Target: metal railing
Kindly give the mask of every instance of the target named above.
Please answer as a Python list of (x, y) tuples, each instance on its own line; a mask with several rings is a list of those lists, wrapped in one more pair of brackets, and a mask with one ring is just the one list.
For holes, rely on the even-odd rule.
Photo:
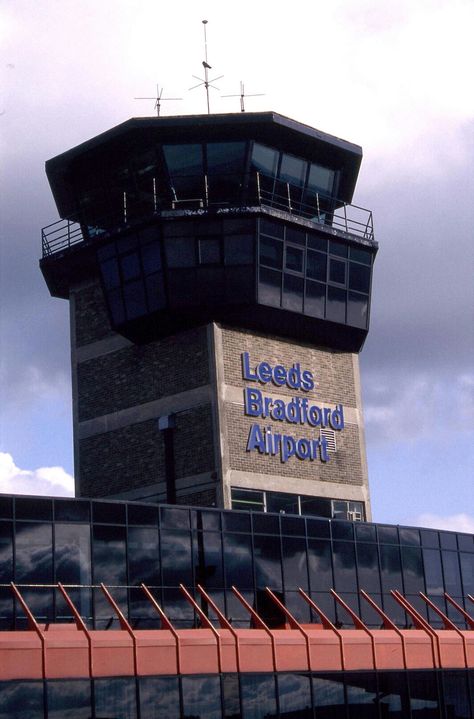
[(82, 243), (92, 242), (99, 237), (157, 218), (164, 212), (179, 211), (219, 212), (258, 206), (291, 215), (371, 241), (374, 237), (372, 212), (359, 206), (343, 202), (323, 193), (315, 192), (312, 196), (307, 190), (304, 195), (301, 187), (278, 181), (256, 172), (246, 175), (244, 185), (240, 184), (237, 198), (231, 192), (226, 200), (213, 198), (212, 186), (218, 186), (219, 179), (224, 180), (235, 179), (235, 175), (210, 178), (206, 175), (199, 177), (202, 182), (202, 197), (198, 197), (194, 188), (190, 196), (180, 196), (171, 184), (171, 199), (157, 198), (155, 179), (152, 193), (142, 193), (138, 200), (124, 193), (117, 213), (93, 221), (83, 213), (83, 220), (79, 217), (61, 219), (44, 227), (42, 231), (42, 256), (46, 257), (62, 252)]

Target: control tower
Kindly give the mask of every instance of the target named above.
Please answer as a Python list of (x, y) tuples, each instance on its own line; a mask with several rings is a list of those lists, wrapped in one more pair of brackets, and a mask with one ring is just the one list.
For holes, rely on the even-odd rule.
[(43, 229), (43, 254), (40, 265), (51, 295), (70, 300), (76, 495), (310, 514), (329, 517), (371, 520), (358, 361), (369, 326), (372, 267), (377, 249), (370, 212), (351, 204), (362, 156), (360, 147), (272, 112), (132, 119), (46, 162), (47, 174), (61, 220)]

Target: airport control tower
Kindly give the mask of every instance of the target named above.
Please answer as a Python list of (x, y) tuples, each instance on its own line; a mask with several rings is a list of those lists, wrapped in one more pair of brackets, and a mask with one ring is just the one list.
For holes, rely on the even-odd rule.
[(359, 377), (358, 354), (368, 333), (372, 267), (377, 249), (370, 212), (351, 204), (362, 155), (360, 147), (272, 112), (132, 119), (46, 162), (46, 170), (61, 220), (44, 228), (41, 268), (51, 294), (70, 302), (76, 496), (103, 497), (310, 514), (347, 519), (371, 519)]

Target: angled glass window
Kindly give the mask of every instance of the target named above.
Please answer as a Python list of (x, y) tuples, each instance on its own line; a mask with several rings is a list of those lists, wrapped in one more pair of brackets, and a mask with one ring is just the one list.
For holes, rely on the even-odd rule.
[(307, 163), (301, 159), (289, 154), (283, 153), (282, 156), (279, 178), (284, 181), (299, 187), (303, 186), (305, 181), (307, 168)]
[(311, 163), (309, 172), (308, 183), (308, 189), (316, 191), (320, 191), (327, 195), (331, 195), (334, 187), (335, 171), (314, 163)]
[(47, 681), (47, 688), (48, 719), (66, 719), (69, 717), (76, 719), (89, 719), (91, 715), (91, 684), (90, 680), (75, 680)]
[(277, 544), (273, 536), (259, 535), (254, 535), (254, 554), (256, 581), (257, 587), (264, 588), (268, 586), (272, 589), (282, 589), (282, 570), (279, 543)]
[(398, 546), (380, 545), (380, 552), (381, 573), (382, 585), (382, 591), (387, 592), (397, 589), (403, 592), (400, 557), (400, 551)]
[(336, 591), (349, 592), (353, 591), (357, 585), (356, 581), (355, 553), (354, 542), (335, 541), (333, 545), (335, 587)]
[[(377, 719), (379, 715), (377, 704), (377, 690), (376, 677), (374, 672), (351, 672), (346, 675), (346, 688), (348, 715), (349, 719), (358, 719), (362, 716), (366, 719), (372, 718)], [(364, 707), (362, 711), (361, 704)]]
[(261, 264), (272, 268), (281, 269), (283, 264), (283, 243), (278, 240), (267, 237), (260, 237), (260, 248), (259, 255)]
[(56, 581), (65, 584), (91, 584), (91, 555), (90, 526), (85, 524), (69, 524), (55, 523), (55, 559)]
[(304, 310), (305, 314), (315, 317), (323, 318), (325, 313), (326, 297), (326, 285), (318, 282), (313, 282), (307, 279), (306, 284), (306, 292), (304, 306)]
[(124, 281), (128, 281), (136, 278), (140, 275), (141, 271), (139, 259), (137, 251), (129, 254), (125, 255), (120, 258), (120, 263), (122, 274)]
[(372, 253), (368, 250), (356, 247), (350, 247), (350, 259), (370, 266), (371, 264)]
[(424, 549), (423, 554), (424, 568), (426, 584), (427, 595), (434, 594), (442, 595), (444, 591), (444, 586), (441, 562), (440, 551), (433, 549)]
[(334, 673), (330, 674), (313, 674), (312, 678), (314, 703), (318, 719), (334, 719), (346, 716), (346, 707), (343, 678), (342, 673)]
[(192, 575), (191, 540), (189, 531), (169, 530), (162, 530), (161, 535), (162, 557), (163, 586), (177, 587), (181, 582), (187, 586), (192, 584), (193, 579)]
[(348, 254), (348, 246), (344, 244), (329, 240), (329, 250), (330, 254), (339, 256), (347, 258)]
[(241, 180), (240, 176), (243, 171), (246, 151), (246, 142), (219, 142), (217, 143), (207, 143), (207, 169), (209, 175), (226, 175), (228, 174), (239, 175), (239, 180)]
[(143, 268), (145, 275), (149, 275), (162, 269), (160, 247), (159, 242), (153, 242), (142, 247), (141, 251)]
[(0, 682), (0, 719), (44, 719), (43, 690), (43, 681), (22, 681), (6, 681)]
[(301, 313), (303, 309), (303, 301), (304, 281), (302, 277), (299, 277), (285, 273), (284, 275), (283, 298), (282, 307), (288, 310)]
[(141, 316), (147, 313), (147, 307), (144, 282), (140, 280), (139, 281), (127, 283), (123, 287), (123, 294), (127, 319), (131, 320)]
[(357, 549), (358, 573), (359, 583), (359, 587), (369, 593), (375, 592), (380, 593), (381, 589), (380, 584), (380, 579), (378, 563), (378, 556), (377, 545), (374, 543), (369, 543), (357, 542)]
[(276, 271), (261, 267), (259, 273), (259, 286), (258, 297), (261, 304), (280, 307), (281, 303), (281, 279), (282, 273)]
[(368, 317), (368, 297), (355, 292), (350, 291), (348, 292), (347, 315), (347, 323), (352, 326), (364, 329), (367, 327)]
[(156, 311), (165, 307), (166, 305), (166, 298), (165, 294), (163, 272), (157, 272), (146, 277), (145, 280), (146, 296), (148, 308), (149, 311)]
[(107, 677), (106, 679), (94, 679), (95, 717), (114, 717), (114, 719), (136, 719), (137, 715), (136, 689), (135, 678), (126, 678), (122, 677), (118, 678)]
[(171, 182), (171, 189), (173, 200), (177, 202), (194, 199), (202, 199), (204, 195), (202, 146), (199, 144), (188, 144), (186, 145), (163, 145), (163, 150), (169, 173)]
[(338, 284), (345, 285), (346, 281), (346, 263), (335, 259), (331, 258), (329, 262), (329, 279), (330, 281)]
[(304, 253), (302, 249), (288, 245), (287, 244), (285, 255), (285, 268), (295, 272), (302, 273), (303, 271)]
[(346, 318), (346, 291), (337, 287), (329, 286), (328, 290), (326, 312), (327, 319), (331, 320), (335, 322), (344, 323)]
[(17, 522), (15, 535), (16, 567), (16, 582), (27, 583), (50, 584), (52, 580), (52, 525), (47, 523)]
[(107, 289), (118, 287), (120, 284), (120, 278), (118, 264), (117, 259), (111, 257), (111, 259), (104, 261), (100, 264), (100, 267), (104, 284)]
[(253, 568), (251, 542), (250, 536), (241, 534), (224, 533), (223, 541), (224, 551), (225, 573), (226, 586), (229, 587), (233, 585), (240, 589), (248, 589), (253, 588)]
[(370, 289), (370, 278), (371, 272), (370, 268), (352, 263), (349, 263), (349, 288), (355, 290), (366, 293), (368, 294)]
[(445, 591), (452, 596), (459, 596), (462, 594), (459, 561), (459, 557), (457, 552), (442, 551), (442, 560), (445, 585)]
[(286, 229), (286, 241), (289, 242), (300, 245), (305, 246), (306, 242), (306, 232), (295, 227), (287, 226)]
[(252, 153), (252, 165), (256, 170), (272, 177), (275, 177), (277, 172), (278, 166), (279, 155), (278, 151), (260, 144), (258, 143), (254, 143)]
[(405, 593), (417, 593), (420, 591), (424, 591), (424, 583), (423, 566), (421, 549), (414, 547), (402, 546), (401, 551), (403, 571), (404, 589)]
[(129, 583), (138, 585), (142, 583), (149, 585), (160, 585), (160, 579), (159, 552), (158, 528), (148, 527), (131, 526), (128, 530), (128, 559)]
[(280, 709), (280, 716), (282, 719), (293, 716), (299, 719), (313, 719), (312, 699), (311, 688), (311, 679), (307, 674), (293, 673), (278, 673), (278, 680), (279, 701)]
[(320, 252), (315, 252), (311, 250), (307, 250), (307, 265), (306, 274), (308, 278), (321, 281), (326, 283), (327, 269), (327, 255)]

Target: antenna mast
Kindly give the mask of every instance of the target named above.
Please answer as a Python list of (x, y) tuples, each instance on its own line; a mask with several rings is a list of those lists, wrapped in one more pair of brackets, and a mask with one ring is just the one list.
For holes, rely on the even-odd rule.
[(207, 20), (203, 20), (202, 23), (204, 27), (204, 49), (205, 59), (202, 63), (204, 70), (204, 79), (194, 75), (191, 76), (201, 81), (198, 84), (188, 89), (192, 90), (204, 85), (206, 92), (207, 104), (207, 108), (208, 114), (210, 114), (210, 110), (209, 87), (211, 87), (218, 90), (218, 88), (211, 83), (216, 82), (214, 81), (221, 79), (223, 75), (217, 77), (209, 81), (208, 70), (213, 68), (208, 64), (207, 43), (207, 39), (206, 26), (208, 22)]
[(133, 99), (140, 100), (155, 100), (154, 109), (156, 109), (158, 118), (160, 115), (161, 101), (176, 100), (182, 100), (183, 98), (162, 98), (163, 91), (163, 87), (160, 91), (158, 83), (156, 88), (156, 97), (136, 97)]
[(244, 85), (243, 81), (240, 81), (240, 95), (236, 94), (225, 95), (221, 96), (226, 98), (231, 97), (240, 97), (240, 104), (241, 112), (245, 112), (244, 99), (246, 97), (251, 97), (262, 96), (265, 94), (263, 93), (249, 94), (245, 94)]

